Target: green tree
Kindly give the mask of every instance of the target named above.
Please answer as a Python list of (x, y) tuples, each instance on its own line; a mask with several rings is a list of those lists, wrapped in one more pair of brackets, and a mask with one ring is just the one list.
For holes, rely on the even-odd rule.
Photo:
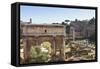
[(66, 20), (64, 21), (68, 23), (70, 21), (71, 20)]
[(51, 44), (47, 42), (44, 42), (40, 45), (42, 46), (32, 46), (30, 51), (30, 55), (31, 59), (30, 58), (30, 63), (37, 62), (48, 62), (49, 61), (51, 56), (50, 57), (51, 51)]
[(95, 24), (95, 20), (94, 16), (91, 20), (90, 18), (89, 24)]
[(88, 38), (90, 42), (94, 42), (95, 44), (95, 33), (94, 33)]
[(66, 25), (66, 33), (69, 34), (70, 34), (70, 25)]

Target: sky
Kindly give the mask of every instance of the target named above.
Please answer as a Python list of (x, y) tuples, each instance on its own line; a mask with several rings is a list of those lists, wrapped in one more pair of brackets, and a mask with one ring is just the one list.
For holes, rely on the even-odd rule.
[(23, 5), (21, 6), (20, 7), (20, 15), (21, 21), (28, 22), (29, 22), (30, 18), (32, 19), (32, 23), (37, 24), (46, 24), (57, 23), (61, 23), (65, 21), (67, 19), (71, 20), (72, 21), (76, 19), (82, 20), (91, 19), (93, 17), (95, 17), (95, 10), (91, 9), (81, 9), (69, 8), (65, 8), (51, 7), (47, 7), (33, 6), (27, 6)]

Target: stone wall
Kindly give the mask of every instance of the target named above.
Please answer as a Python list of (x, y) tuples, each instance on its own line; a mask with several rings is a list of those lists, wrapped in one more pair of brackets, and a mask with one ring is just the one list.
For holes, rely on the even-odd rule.
[(51, 25), (53, 26), (49, 25), (45, 26), (46, 25), (32, 25), (34, 26), (28, 25), (26, 26), (25, 24), (23, 27), (23, 33), (26, 34), (26, 33), (33, 34), (52, 34), (59, 35), (57, 34), (63, 35), (65, 32), (64, 26), (60, 25), (62, 26), (57, 26), (59, 25), (55, 26)]

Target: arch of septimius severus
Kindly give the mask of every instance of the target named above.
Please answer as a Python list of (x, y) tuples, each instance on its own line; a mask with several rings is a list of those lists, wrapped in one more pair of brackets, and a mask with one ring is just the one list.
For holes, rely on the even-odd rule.
[[(22, 26), (21, 27), (23, 31), (21, 35), (22, 35), (23, 40), (24, 44), (24, 58), (26, 61), (29, 57), (30, 51), (30, 49), (32, 45), (37, 46), (38, 46), (43, 42), (47, 41), (51, 43), (51, 47), (53, 51), (51, 55), (54, 60), (57, 59), (62, 60), (60, 61), (64, 60), (64, 56), (65, 56), (64, 52), (65, 40), (66, 33), (65, 32), (65, 26), (64, 25), (54, 24), (34, 24), (30, 23), (32, 24), (25, 23), (27, 24), (24, 23), (20, 25)], [(56, 53), (59, 52), (60, 54), (60, 55), (56, 57)]]

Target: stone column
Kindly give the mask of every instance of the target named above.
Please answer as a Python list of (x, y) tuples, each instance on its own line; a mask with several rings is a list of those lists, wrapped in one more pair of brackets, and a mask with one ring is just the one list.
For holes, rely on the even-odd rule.
[(63, 37), (63, 58), (65, 61), (65, 37)]
[(53, 42), (52, 40), (53, 44), (53, 51), (52, 55), (53, 61), (56, 59), (55, 56), (55, 44), (56, 46), (55, 41), (55, 36), (53, 36)]
[(39, 46), (39, 42), (38, 37), (37, 35), (35, 39), (36, 41), (36, 46)]
[(75, 41), (75, 29), (73, 27), (73, 41)]
[(23, 38), (24, 50), (24, 63), (27, 59), (27, 38), (25, 37)]
[(23, 40), (24, 44), (24, 55), (25, 63), (27, 63), (28, 62), (30, 58), (30, 53), (31, 45), (30, 41), (31, 43), (31, 39), (27, 36), (23, 38), (25, 39)]

